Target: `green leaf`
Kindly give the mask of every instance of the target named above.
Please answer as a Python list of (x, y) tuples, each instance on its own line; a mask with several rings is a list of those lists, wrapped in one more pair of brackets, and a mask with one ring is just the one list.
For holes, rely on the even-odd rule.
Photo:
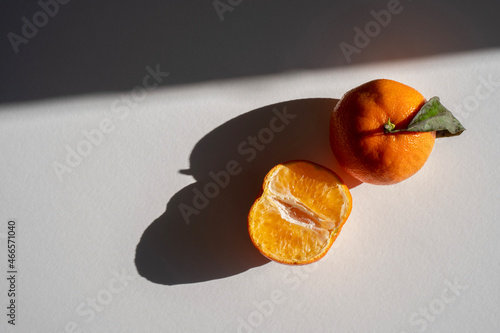
[(427, 101), (422, 107), (412, 120), (406, 129), (396, 130), (390, 130), (390, 126), (385, 126), (385, 131), (391, 133), (408, 131), (419, 132), (429, 132), (436, 131), (436, 137), (446, 137), (460, 135), (465, 129), (459, 121), (453, 116), (451, 112), (442, 105), (438, 97), (434, 97)]

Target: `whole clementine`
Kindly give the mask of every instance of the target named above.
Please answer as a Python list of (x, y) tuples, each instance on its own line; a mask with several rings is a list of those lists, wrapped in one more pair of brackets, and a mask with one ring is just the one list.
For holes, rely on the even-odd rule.
[(337, 104), (330, 117), (330, 141), (332, 149), (340, 165), (353, 176), (363, 182), (380, 185), (386, 185), (400, 182), (410, 177), (422, 168), (431, 153), (436, 136), (435, 132), (408, 132), (386, 133), (383, 126), (389, 122), (394, 124), (396, 129), (405, 129), (416, 114), (426, 102), (425, 98), (414, 88), (392, 80), (378, 79), (366, 83), (347, 92)]

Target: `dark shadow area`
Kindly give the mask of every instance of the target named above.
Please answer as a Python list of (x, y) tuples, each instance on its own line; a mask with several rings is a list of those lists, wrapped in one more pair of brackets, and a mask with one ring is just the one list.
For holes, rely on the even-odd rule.
[(329, 146), (329, 115), (338, 101), (334, 99), (304, 99), (283, 102), (253, 110), (224, 123), (201, 139), (194, 148), (190, 157), (190, 169), (179, 171), (193, 176), (197, 182), (182, 189), (171, 198), (164, 213), (145, 230), (137, 247), (135, 260), (139, 274), (152, 282), (168, 285), (182, 284), (206, 281), (231, 276), (268, 262), (251, 243), (247, 229), (247, 214), (260, 190), (265, 174), (278, 163), (298, 159), (306, 159), (328, 167), (340, 175), (351, 189), (361, 183), (347, 175), (338, 165)]
[[(500, 47), (500, 21), (497, 16), (500, 11), (500, 2), (491, 1), (479, 3), (469, 1), (437, 0), (401, 0), (388, 17), (388, 4), (394, 2), (385, 0), (369, 1), (341, 1), (319, 0), (313, 3), (298, 0), (276, 1), (235, 1), (219, 0), (227, 6), (217, 12), (213, 1), (95, 1), (41, 0), (47, 9), (42, 8), (39, 1), (2, 1), (0, 11), (0, 103), (24, 101), (74, 95), (115, 91), (130, 91), (133, 87), (142, 85), (147, 66), (171, 73), (160, 85), (166, 86), (275, 73), (293, 70), (327, 68), (489, 48)], [(357, 49), (346, 56), (341, 47), (343, 42)], [(358, 36), (355, 28), (359, 28), (367, 37)]]

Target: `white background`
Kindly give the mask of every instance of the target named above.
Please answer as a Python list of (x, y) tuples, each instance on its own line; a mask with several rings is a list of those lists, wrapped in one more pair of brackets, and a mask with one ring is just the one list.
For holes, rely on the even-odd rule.
[[(369, 12), (386, 8), (388, 3), (339, 5), (335, 23), (317, 9), (300, 13), (298, 7), (260, 7), (242, 2), (221, 21), (211, 3), (196, 10), (210, 22), (216, 43), (249, 47), (230, 60), (232, 45), (220, 52), (191, 54), (195, 46), (187, 47), (186, 62), (203, 59), (188, 75), (178, 63), (187, 40), (168, 40), (175, 56), (133, 58), (135, 69), (113, 76), (114, 62), (100, 69), (79, 81), (68, 68), (75, 59), (83, 61), (86, 56), (73, 58), (67, 40), (54, 40), (65, 26), (64, 10), (81, 4), (69, 3), (15, 55), (7, 40), (3, 53), (12, 53), (4, 64), (0, 110), (0, 218), (0, 266), (5, 275), (7, 220), (17, 220), (18, 291), (16, 327), (6, 324), (7, 280), (0, 278), (1, 330), (25, 332), (328, 332), (499, 332), (500, 303), (500, 252), (498, 214), (499, 189), (498, 106), (500, 102), (500, 53), (484, 7), (479, 13), (445, 2), (401, 3), (404, 9), (348, 62), (339, 46), (342, 41), (354, 45), (354, 28), (373, 20)], [(344, 92), (374, 78), (389, 78), (408, 84), (427, 97), (438, 96), (467, 129), (460, 137), (438, 139), (426, 165), (414, 177), (394, 186), (363, 185), (340, 170), (329, 148), (327, 115)], [(292, 267), (269, 262), (252, 247), (245, 229), (245, 217), (267, 171), (278, 162), (304, 158), (328, 166), (341, 175), (352, 190), (353, 212), (327, 256), (315, 265)], [(193, 197), (234, 159), (242, 170), (186, 223), (179, 205), (193, 206)], [(279, 112), (296, 116), (251, 160), (237, 149), (259, 134)], [(135, 97), (131, 89), (142, 86), (148, 67), (170, 73), (157, 88)], [(280, 31), (260, 45), (250, 37), (252, 23), (260, 34), (259, 22)], [(293, 25), (294, 16), (305, 32), (292, 43), (279, 42), (279, 37), (293, 37), (278, 22)], [(429, 33), (418, 33), (418, 15), (436, 10), (443, 21), (421, 19)], [(9, 19), (7, 31), (20, 31), (22, 16), (38, 10), (34, 7)], [(197, 25), (189, 19), (175, 21), (174, 28), (197, 30)], [(49, 55), (64, 54), (57, 62), (52, 58), (33, 65), (34, 59), (43, 58), (45, 44)], [(85, 154), (68, 166), (68, 150)], [(30, 86), (28, 64), (37, 69)], [(102, 73), (102, 86), (89, 79)], [(334, 28), (346, 32), (325, 38)], [(54, 165), (66, 165), (71, 172), (61, 172)], [(138, 14), (129, 18), (136, 24), (144, 19)], [(91, 143), (84, 133), (94, 133), (95, 143)], [(82, 76), (88, 71), (77, 66), (75, 72)], [(217, 54), (222, 57), (217, 71)], [(127, 107), (123, 98), (133, 101)]]

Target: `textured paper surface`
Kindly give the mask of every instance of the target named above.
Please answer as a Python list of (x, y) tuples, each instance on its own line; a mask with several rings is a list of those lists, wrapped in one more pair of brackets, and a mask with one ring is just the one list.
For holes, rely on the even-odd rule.
[[(18, 244), (19, 270), (19, 324), (12, 332), (63, 332), (68, 328), (85, 332), (275, 331), (398, 332), (461, 332), (493, 332), (498, 331), (500, 255), (498, 212), (499, 189), (498, 106), (500, 102), (500, 51), (484, 51), (457, 55), (327, 70), (309, 71), (158, 89), (151, 92), (124, 116), (111, 109), (119, 94), (90, 95), (0, 106), (2, 229), (9, 218), (15, 218), (19, 226)], [(333, 157), (329, 155), (324, 114), (317, 114), (313, 108), (327, 108), (329, 101), (293, 104), (292, 100), (306, 98), (340, 98), (345, 91), (368, 80), (382, 77), (394, 79), (415, 87), (426, 96), (438, 96), (467, 129), (460, 137), (438, 139), (426, 166), (412, 178), (397, 185), (385, 187), (360, 184), (352, 188), (353, 212), (329, 254), (314, 266), (290, 267), (260, 260), (259, 254), (235, 251), (234, 242), (212, 244), (231, 239), (223, 225), (244, 224), (244, 220), (215, 221), (226, 216), (242, 216), (260, 187), (258, 182), (244, 189), (244, 178), (258, 177), (279, 151), (279, 158), (305, 158), (335, 168)], [(240, 171), (200, 213), (206, 220), (196, 219), (189, 225), (175, 220), (181, 243), (191, 243), (190, 232), (200, 241), (204, 263), (194, 257), (197, 252), (162, 253), (153, 249), (142, 253), (159, 266), (157, 275), (148, 278), (174, 284), (155, 283), (140, 275), (136, 266), (136, 249), (146, 229), (162, 214), (171, 199), (182, 192), (180, 203), (192, 206), (190, 191), (209, 182), (210, 172), (218, 172), (232, 159), (239, 162)], [(250, 154), (239, 154), (237, 146), (269, 125), (276, 102), (279, 110), (310, 112), (314, 125), (294, 124), (294, 118), (249, 162)], [(65, 163), (68, 148), (77, 149), (86, 138), (84, 133), (97, 129), (105, 118), (115, 126), (71, 171), (58, 178), (53, 162)], [(195, 268), (185, 277), (179, 269), (175, 278), (169, 277), (170, 259), (193, 260), (186, 265), (214, 265), (205, 274)], [(211, 223), (218, 228), (216, 239), (193, 234), (210, 228), (195, 223)], [(4, 267), (5, 239), (1, 240), (2, 267)], [(174, 216), (180, 216), (175, 205), (169, 205)], [(88, 305), (89, 299), (97, 299), (96, 309)], [(297, 138), (289, 145), (281, 138)], [(304, 133), (290, 133), (298, 128), (307, 129)], [(351, 186), (357, 183), (341, 173)], [(238, 211), (225, 216), (224, 209)], [(233, 121), (244, 114), (243, 123)], [(244, 235), (238, 234), (233, 237), (244, 240)], [(5, 317), (0, 324), (6, 330)], [(0, 286), (5, 291), (5, 278)]]

